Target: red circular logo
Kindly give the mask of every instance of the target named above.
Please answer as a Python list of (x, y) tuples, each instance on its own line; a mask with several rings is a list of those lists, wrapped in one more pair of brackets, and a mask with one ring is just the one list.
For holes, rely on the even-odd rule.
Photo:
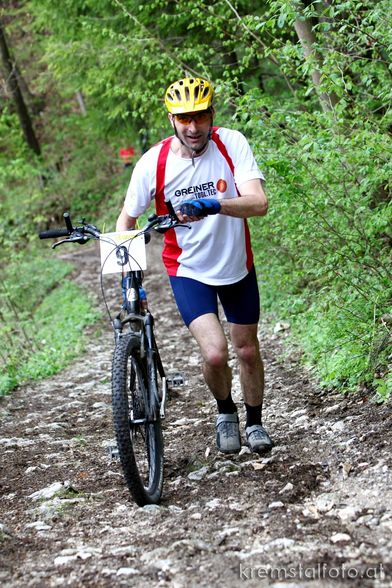
[(224, 192), (227, 190), (227, 182), (223, 179), (219, 179), (217, 183), (217, 189), (218, 191), (223, 193)]

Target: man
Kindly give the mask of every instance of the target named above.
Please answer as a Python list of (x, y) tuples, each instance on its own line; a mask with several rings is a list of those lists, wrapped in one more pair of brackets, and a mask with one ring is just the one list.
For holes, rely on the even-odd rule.
[(231, 395), (231, 370), (228, 365), (228, 344), (218, 316), (217, 298), (219, 298), (229, 323), (231, 342), (239, 362), (241, 386), (246, 409), (246, 437), (251, 450), (260, 453), (270, 450), (273, 444), (262, 424), (261, 415), (263, 398), (264, 376), (257, 335), (257, 325), (259, 318), (259, 296), (246, 218), (266, 215), (268, 206), (262, 183), (263, 176), (258, 168), (245, 137), (240, 132), (222, 128), (213, 128), (213, 89), (208, 81), (200, 78), (184, 78), (170, 85), (166, 92), (165, 102), (174, 134), (145, 153), (135, 167), (127, 193), (124, 206), (117, 222), (117, 231), (134, 228), (138, 216), (146, 210), (154, 198), (158, 215), (174, 210), (181, 222), (190, 223), (190, 230), (180, 227), (166, 232), (163, 260), (167, 269), (176, 302), (183, 319), (199, 346), (203, 360), (203, 376), (216, 400), (219, 414), (216, 423), (218, 449), (225, 453), (239, 452), (241, 444), (237, 409)]

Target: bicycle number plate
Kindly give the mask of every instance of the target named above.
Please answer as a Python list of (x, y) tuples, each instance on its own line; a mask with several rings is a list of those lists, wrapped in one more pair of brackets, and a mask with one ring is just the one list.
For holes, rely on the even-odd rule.
[(140, 270), (145, 270), (147, 266), (146, 261), (146, 249), (144, 235), (140, 235), (140, 231), (132, 230), (133, 231), (114, 232), (101, 234), (100, 239), (101, 266), (103, 274), (121, 273), (123, 269), (131, 271)]

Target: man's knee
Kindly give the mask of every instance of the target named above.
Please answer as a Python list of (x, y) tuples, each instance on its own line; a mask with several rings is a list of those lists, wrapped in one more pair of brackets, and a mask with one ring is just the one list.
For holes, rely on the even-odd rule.
[(254, 365), (260, 361), (260, 355), (259, 346), (257, 341), (245, 341), (238, 344), (233, 345), (235, 352), (240, 362), (250, 365)]
[(228, 360), (228, 354), (227, 349), (223, 348), (215, 347), (210, 347), (203, 352), (203, 358), (205, 362), (209, 367), (214, 368), (220, 368), (226, 365)]

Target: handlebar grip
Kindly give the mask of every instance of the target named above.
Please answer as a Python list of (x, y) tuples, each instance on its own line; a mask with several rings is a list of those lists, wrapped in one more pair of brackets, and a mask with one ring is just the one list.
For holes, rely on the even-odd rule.
[(69, 236), (70, 232), (66, 229), (52, 229), (54, 230), (49, 230), (40, 232), (39, 234), (39, 238), (41, 239), (45, 239)]
[(64, 220), (67, 228), (68, 234), (72, 233), (73, 229), (72, 223), (70, 218), (70, 214), (67, 212), (66, 211), (63, 215)]

